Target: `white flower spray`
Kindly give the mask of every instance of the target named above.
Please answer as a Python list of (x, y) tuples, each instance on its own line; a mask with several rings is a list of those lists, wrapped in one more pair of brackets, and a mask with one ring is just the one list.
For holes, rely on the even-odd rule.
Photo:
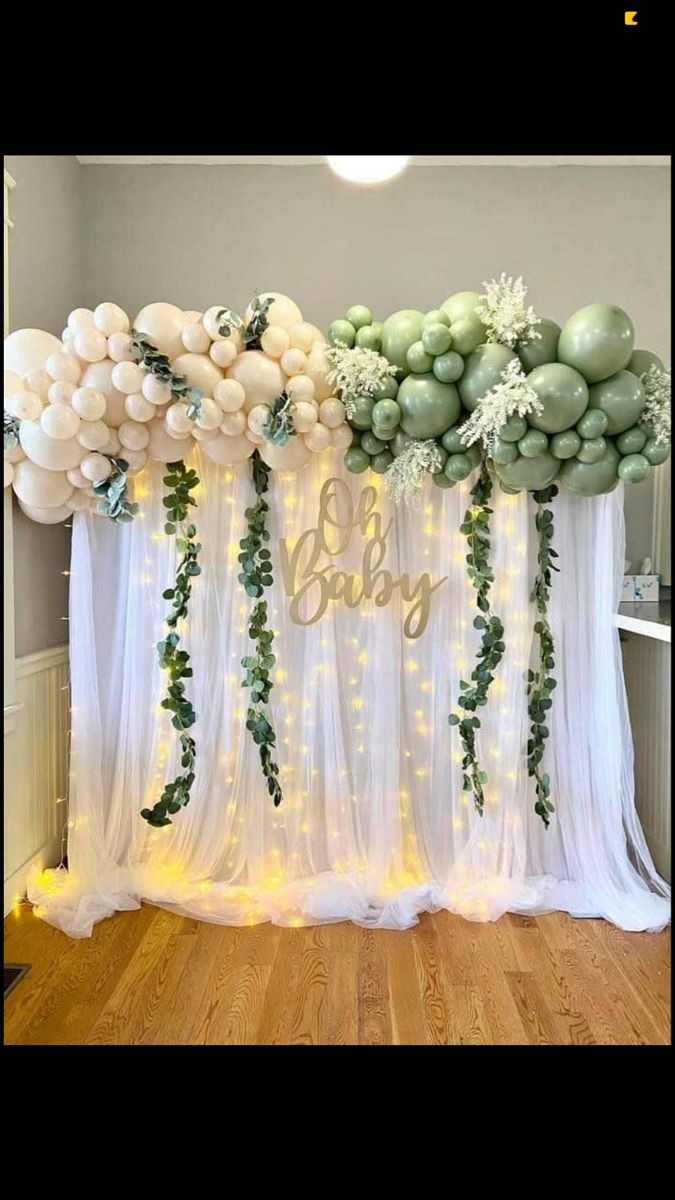
[(467, 447), (479, 440), (483, 442), (486, 449), (490, 449), (501, 429), (511, 416), (517, 415), (523, 417), (533, 413), (540, 413), (543, 409), (543, 405), (537, 393), (528, 383), (522, 367), (518, 359), (514, 357), (502, 370), (500, 381), (484, 395), (469, 418), (460, 429), (461, 439)]
[(530, 340), (542, 337), (535, 327), (541, 322), (531, 306), (526, 306), (527, 289), (520, 276), (515, 280), (502, 273), (499, 280), (483, 281), (485, 292), (475, 310), (476, 314), (487, 328), (487, 341), (494, 342), (513, 348), (518, 341)]
[(424, 473), (440, 470), (442, 462), (437, 443), (432, 439), (422, 441), (416, 440), (411, 442), (394, 461), (384, 475), (385, 489), (392, 500), (398, 504), (403, 500), (409, 507), (415, 508), (419, 502), (422, 486), (422, 477)]
[(654, 363), (641, 377), (646, 396), (646, 403), (640, 417), (640, 423), (651, 428), (657, 444), (671, 444), (671, 372), (660, 369)]
[(362, 395), (371, 396), (384, 385), (387, 378), (396, 376), (398, 369), (383, 356), (371, 349), (357, 347), (349, 348), (342, 344), (338, 344), (326, 350), (326, 356), (331, 364), (331, 369), (327, 374), (326, 378), (340, 396), (348, 417), (353, 415), (355, 397)]

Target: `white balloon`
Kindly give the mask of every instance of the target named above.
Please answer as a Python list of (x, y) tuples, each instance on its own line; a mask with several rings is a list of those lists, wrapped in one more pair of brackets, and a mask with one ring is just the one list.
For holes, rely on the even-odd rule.
[(128, 415), (134, 421), (146, 422), (151, 420), (156, 416), (157, 412), (156, 406), (149, 401), (140, 393), (136, 393), (127, 396), (125, 402), (125, 408)]
[(69, 315), (67, 322), (68, 327), (76, 332), (78, 329), (94, 327), (94, 312), (86, 308), (79, 308), (72, 311)]
[(282, 355), (280, 365), (285, 374), (291, 376), (303, 374), (307, 368), (307, 357), (301, 349), (289, 349)]
[(254, 444), (244, 436), (234, 437), (221, 434), (215, 439), (203, 445), (204, 453), (213, 461), (221, 465), (232, 465), (245, 460), (254, 452)]
[(208, 431), (217, 429), (221, 423), (222, 419), (222, 412), (215, 400), (207, 397), (201, 399), (200, 409), (200, 413), (196, 418), (196, 424), (202, 429)]
[(89, 421), (100, 420), (104, 416), (106, 409), (106, 399), (103, 393), (96, 389), (83, 387), (76, 390), (71, 398), (72, 409), (84, 420)]
[(192, 352), (199, 354), (207, 354), (211, 344), (211, 340), (203, 325), (201, 322), (184, 327), (182, 333), (182, 343), (186, 350)]
[(246, 417), (243, 410), (236, 412), (222, 415), (222, 420), (220, 426), (221, 432), (227, 436), (240, 436), (246, 428)]
[(286, 387), (287, 393), (296, 401), (304, 400), (308, 402), (314, 400), (315, 390), (315, 386), (313, 381), (308, 376), (303, 374), (294, 376), (288, 380)]
[(125, 394), (131, 394), (140, 392), (145, 378), (145, 373), (138, 364), (126, 361), (115, 364), (112, 369), (111, 379), (114, 386), (121, 392)]
[(71, 439), (76, 435), (80, 427), (80, 418), (70, 406), (58, 404), (54, 405), (49, 404), (45, 407), (40, 416), (40, 422), (43, 430), (50, 437), (60, 440)]
[(107, 441), (100, 449), (102, 453), (115, 458), (121, 451), (121, 445), (115, 429), (108, 429), (109, 436)]
[(14, 465), (27, 457), (20, 443), (18, 443), (10, 449), (4, 450), (4, 460)]
[(67, 477), (72, 486), (77, 489), (81, 488), (85, 488), (89, 486), (89, 482), (79, 468), (74, 468), (67, 471)]
[(86, 362), (99, 362), (107, 357), (107, 340), (103, 333), (96, 329), (85, 328), (77, 331), (74, 338), (74, 346), (75, 352), (79, 358)]
[[(4, 399), (22, 390), (27, 386), (21, 376), (15, 372), (10, 370), (4, 370)], [(34, 387), (29, 387), (29, 390), (35, 391), (40, 396), (40, 392)], [(47, 377), (50, 383), (51, 379)]]
[(171, 384), (163, 382), (150, 372), (144, 376), (141, 390), (144, 398), (154, 405), (158, 406), (171, 403)]
[(179, 441), (170, 437), (165, 427), (164, 420), (156, 418), (148, 425), (150, 436), (148, 451), (150, 460), (162, 462), (174, 462), (185, 458), (192, 448), (194, 444), (191, 438), (185, 438)]
[(260, 340), (263, 351), (267, 354), (274, 358), (280, 359), (290, 349), (290, 338), (288, 332), (284, 329), (278, 326), (270, 325), (263, 333)]
[(144, 450), (149, 442), (149, 433), (145, 425), (132, 420), (125, 422), (118, 428), (118, 436), (121, 443), (122, 447), (131, 451), (137, 451)]
[(244, 406), (247, 411), (259, 404), (265, 403), (271, 405), (284, 389), (285, 378), (278, 363), (260, 351), (248, 351), (240, 354), (227, 373), (227, 377), (241, 383), (245, 391), (245, 401)]
[(310, 461), (312, 454), (303, 437), (291, 437), (284, 446), (275, 446), (268, 442), (264, 443), (260, 451), (262, 457), (273, 470), (301, 471)]
[(128, 473), (131, 475), (136, 474), (143, 470), (148, 460), (148, 455), (146, 449), (125, 449), (122, 456), (128, 464)]
[(75, 341), (76, 331), (66, 326), (61, 335), (61, 340), (65, 351), (72, 354), (75, 353)]
[[(249, 411), (247, 423), (249, 430), (253, 433), (258, 436), (262, 435), (262, 430), (268, 419), (270, 414), (270, 408), (266, 405), (257, 405)], [(222, 431), (227, 432), (227, 430)]]
[[(288, 297), (283, 294), (274, 292), (265, 292), (260, 295), (261, 300), (270, 299), (274, 300), (268, 311), (268, 320), (271, 325), (276, 325), (288, 330), (297, 324), (302, 322), (302, 313), (296, 304)], [(246, 309), (246, 324), (252, 319), (253, 313), (252, 304)]]
[(148, 341), (162, 353), (172, 359), (180, 355), (183, 350), (181, 336), (184, 320), (184, 313), (175, 306), (168, 303), (158, 302), (145, 306), (136, 317), (133, 323), (133, 328), (145, 334)]
[(188, 353), (184, 353), (177, 358), (173, 364), (173, 370), (176, 375), (185, 376), (189, 386), (200, 389), (203, 395), (212, 396), (217, 385), (223, 378), (223, 372), (212, 360), (208, 355)]
[(47, 470), (26, 458), (15, 466), (13, 487), (18, 498), (26, 504), (44, 508), (53, 508), (64, 504), (72, 493), (73, 488), (64, 471)]
[[(203, 314), (202, 324), (211, 341), (216, 342), (237, 335), (238, 329), (235, 319), (235, 315), (226, 305), (216, 305), (211, 307)], [(225, 326), (229, 329), (229, 333), (220, 333), (220, 328)]]
[(116, 427), (127, 419), (125, 404), (125, 395), (116, 388), (112, 379), (112, 374), (115, 364), (108, 360), (98, 363), (90, 364), (85, 368), (80, 382), (80, 386), (93, 388), (101, 391), (106, 399), (106, 423), (112, 427)]
[(292, 415), (294, 427), (298, 433), (305, 434), (309, 432), (317, 423), (318, 415), (315, 405), (306, 401), (300, 400), (295, 402)]
[(46, 371), (54, 381), (62, 381), (77, 384), (80, 378), (82, 370), (81, 365), (74, 355), (61, 350), (50, 355), (47, 359), (45, 365)]
[(325, 400), (320, 404), (319, 411), (319, 416), (322, 423), (329, 428), (333, 429), (344, 423), (346, 414), (344, 406), (339, 399), (333, 397)]
[(304, 436), (305, 445), (313, 452), (318, 452), (327, 449), (332, 443), (332, 431), (322, 424), (318, 423)]
[(4, 343), (4, 362), (5, 368), (23, 376), (33, 369), (43, 368), (49, 356), (62, 350), (62, 343), (50, 333), (34, 329), (22, 329), (9, 334)]
[(66, 502), (65, 507), (70, 511), (79, 511), (87, 509), (91, 506), (91, 499), (81, 491), (75, 490)]
[(319, 402), (333, 395), (332, 386), (327, 381), (326, 377), (332, 366), (326, 356), (326, 347), (315, 343), (307, 357), (306, 373), (315, 385), (315, 397)]
[(43, 403), (39, 396), (32, 392), (24, 390), (16, 392), (5, 401), (5, 411), (19, 420), (36, 421), (40, 417), (43, 407)]
[(50, 404), (59, 405), (69, 405), (77, 389), (76, 384), (68, 381), (59, 381), (51, 384), (48, 391), (47, 396)]
[(103, 302), (97, 306), (94, 312), (94, 323), (96, 327), (106, 338), (118, 333), (126, 333), (130, 327), (129, 318), (122, 308), (113, 302)]
[(294, 325), (290, 330), (290, 344), (292, 348), (298, 349), (306, 353), (309, 352), (315, 340), (316, 335), (314, 327), (308, 323), (301, 322)]
[(196, 425), (192, 430), (192, 437), (199, 442), (204, 442), (213, 440), (219, 436), (219, 428), (211, 429), (204, 429)]
[(86, 421), (86, 420), (81, 423), (79, 431), (77, 435), (77, 439), (81, 446), (90, 451), (99, 451), (103, 450), (107, 447), (111, 432), (108, 426), (102, 420)]
[(32, 462), (49, 471), (64, 471), (78, 466), (86, 452), (76, 438), (57, 440), (45, 433), (40, 422), (22, 422), (19, 432), (20, 443), (27, 456)]
[(5, 459), (4, 464), (4, 486), (5, 488), (11, 485), (14, 477), (14, 465)]
[(47, 524), (54, 524), (59, 523), (70, 516), (71, 512), (67, 504), (56, 507), (45, 508), (26, 504), (19, 499), (19, 506), (22, 512), (32, 521), (36, 523)]
[(223, 412), (236, 412), (244, 406), (246, 395), (244, 388), (241, 383), (233, 379), (225, 379), (218, 383), (214, 391), (214, 399)]
[(94, 483), (98, 483), (103, 481), (109, 477), (113, 470), (113, 466), (108, 458), (99, 453), (93, 453), (87, 454), (80, 464), (81, 471), (85, 478)]
[(130, 334), (125, 332), (118, 332), (112, 334), (107, 340), (107, 353), (109, 358), (117, 363), (126, 361), (129, 362), (134, 361), (134, 356), (132, 350), (132, 338)]
[(225, 339), (227, 340), (212, 343), (209, 350), (209, 355), (212, 360), (220, 368), (225, 369), (231, 365), (235, 360), (240, 351), (232, 338)]
[(38, 395), (42, 401), (46, 401), (48, 397), (48, 392), (52, 384), (51, 376), (43, 369), (38, 368), (27, 373), (23, 382), (24, 386), (30, 391)]
[(183, 327), (200, 322), (204, 313), (195, 310), (186, 310), (183, 314)]
[(265, 439), (260, 435), (254, 433), (251, 429), (247, 428), (245, 432), (245, 437), (249, 440), (256, 445), (261, 445)]
[(345, 450), (351, 446), (353, 436), (353, 432), (349, 424), (345, 422), (332, 430), (332, 447), (337, 450)]
[(168, 431), (181, 437), (190, 433), (194, 425), (193, 419), (188, 416), (188, 406), (182, 403), (175, 403), (168, 409), (165, 420)]

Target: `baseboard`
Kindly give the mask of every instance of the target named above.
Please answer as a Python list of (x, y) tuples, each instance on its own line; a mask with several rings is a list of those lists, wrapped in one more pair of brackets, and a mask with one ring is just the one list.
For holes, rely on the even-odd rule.
[(14, 871), (12, 875), (4, 881), (4, 916), (6, 917), (18, 901), (24, 899), (26, 895), (26, 883), (29, 872), (35, 865), (39, 868), (57, 865), (60, 859), (61, 843), (60, 838), (54, 838), (47, 842), (24, 863)]

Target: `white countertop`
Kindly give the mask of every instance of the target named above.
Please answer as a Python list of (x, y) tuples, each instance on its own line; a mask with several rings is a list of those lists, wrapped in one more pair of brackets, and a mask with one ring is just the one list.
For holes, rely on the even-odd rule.
[(655, 602), (622, 602), (619, 606), (619, 610), (614, 619), (615, 626), (628, 632), (635, 633), (668, 643), (671, 643), (671, 609), (670, 600), (662, 600)]

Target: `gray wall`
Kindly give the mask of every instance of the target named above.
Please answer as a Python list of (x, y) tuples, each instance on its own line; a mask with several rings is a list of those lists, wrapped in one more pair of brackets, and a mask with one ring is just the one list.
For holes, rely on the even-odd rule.
[[(74, 156), (10, 156), (5, 157), (5, 166), (17, 183), (11, 195), (10, 209), (14, 227), (10, 233), (10, 328), (35, 327), (60, 335), (70, 310), (82, 302), (82, 169)], [(42, 526), (28, 520), (14, 503), (15, 643), (17, 657), (67, 641), (67, 625), (60, 618), (67, 614), (67, 578), (60, 573), (69, 567), (71, 531), (62, 525)]]

